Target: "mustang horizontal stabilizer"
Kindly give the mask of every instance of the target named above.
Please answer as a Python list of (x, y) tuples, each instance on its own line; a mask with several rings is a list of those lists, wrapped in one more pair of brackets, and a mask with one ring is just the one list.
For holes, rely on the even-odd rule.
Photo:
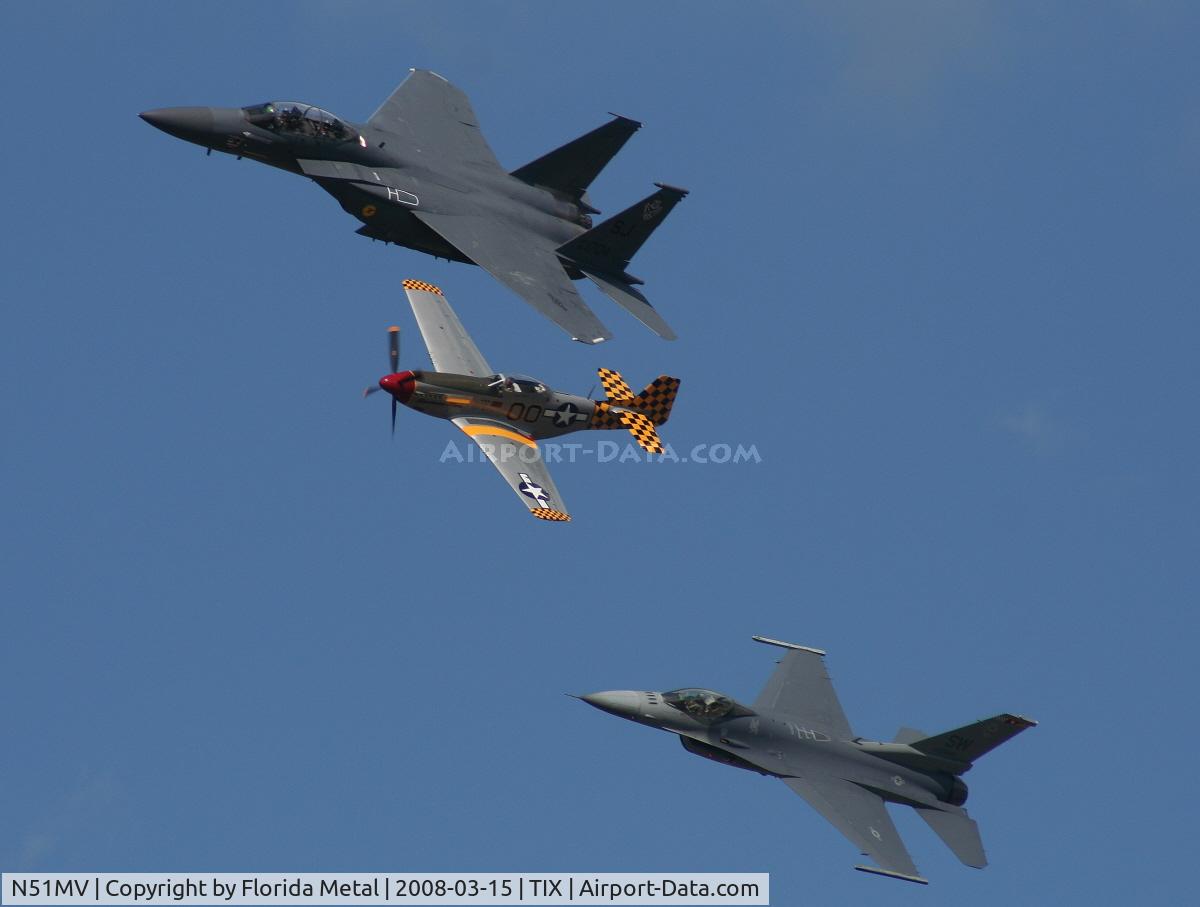
[(610, 338), (611, 334), (586, 304), (575, 289), (554, 252), (545, 248), (538, 237), (513, 226), (501, 232), (486, 217), (470, 215), (446, 215), (414, 210), (414, 215), (462, 253), (519, 295), (539, 312), (552, 320), (571, 335), (572, 339), (591, 344), (598, 343)]
[(563, 503), (541, 456), (541, 452), (535, 441), (500, 422), (472, 417), (460, 417), (452, 420), (465, 434), (472, 438), (526, 505), (533, 516), (546, 521), (559, 522), (570, 522), (570, 516)]
[(909, 742), (910, 747), (923, 753), (969, 766), (979, 758), (1036, 723), (1030, 719), (1009, 714), (1003, 714), (940, 734)]
[(670, 340), (677, 340), (677, 335), (637, 289), (622, 279), (599, 274), (586, 268), (581, 271), (608, 296), (628, 311), (643, 324), (663, 339)]
[(580, 270), (598, 273), (621, 275), (626, 282), (640, 282), (624, 273), (633, 257), (656, 228), (660, 225), (676, 204), (688, 194), (687, 190), (657, 183), (658, 191), (577, 237), (558, 247), (559, 255), (576, 265)]
[[(887, 875), (923, 884), (928, 881), (921, 877), (888, 813), (883, 798), (850, 782), (831, 776), (814, 774), (803, 777), (784, 777), (784, 783), (802, 797), (865, 854), (873, 858)], [(870, 872), (879, 872), (873, 867), (856, 866), (855, 868)]]
[(977, 823), (963, 810), (953, 811), (919, 807), (915, 809), (919, 815), (965, 865), (975, 868), (984, 868), (987, 863)]
[(612, 369), (600, 368), (597, 373), (609, 399), (595, 402), (595, 409), (590, 427), (597, 429), (627, 428), (640, 446), (650, 454), (662, 454), (666, 450), (654, 426), (667, 422), (680, 384), (679, 379), (664, 375), (652, 382), (640, 393), (635, 395), (620, 373)]
[[(577, 204), (583, 201), (586, 190), (602, 170), (635, 132), (641, 127), (641, 123), (615, 114), (615, 119), (513, 171), (511, 175), (531, 185), (540, 186)], [(594, 214), (595, 209), (585, 205)]]
[(493, 372), (438, 287), (421, 281), (405, 279), (403, 285), (429, 353), (434, 368), (440, 372), (478, 377), (490, 377)]

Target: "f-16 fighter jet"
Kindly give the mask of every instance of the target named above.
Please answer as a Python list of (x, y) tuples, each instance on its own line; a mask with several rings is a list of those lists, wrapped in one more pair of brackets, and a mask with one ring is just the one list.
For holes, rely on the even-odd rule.
[(479, 265), (576, 340), (592, 345), (612, 336), (585, 303), (571, 282), (586, 277), (658, 335), (673, 340), (676, 335), (636, 287), (644, 282), (627, 272), (631, 259), (687, 191), (659, 183), (655, 193), (595, 227), (591, 215), (600, 213), (586, 197), (589, 185), (641, 124), (621, 116), (509, 173), (500, 165), (485, 139), (466, 95), (442, 77), (429, 71), (415, 70), (365, 123), (358, 126), (304, 102), (276, 101), (240, 108), (181, 107), (152, 110), (139, 114), (145, 121), (178, 138), (310, 177), (362, 223), (358, 234), (444, 258)]
[(385, 390), (392, 398), (392, 433), (399, 404), (435, 417), (449, 420), (475, 441), (536, 518), (563, 523), (571, 518), (546, 468), (536, 441), (587, 429), (627, 429), (647, 453), (665, 452), (655, 427), (667, 422), (681, 381), (662, 375), (636, 395), (617, 371), (599, 368), (599, 377), (608, 399), (599, 401), (553, 390), (537, 379), (496, 373), (486, 362), (438, 287), (421, 281), (405, 280), (403, 284), (436, 371), (399, 371), (399, 327), (389, 327), (389, 360), (391, 371), (364, 393)]
[(592, 706), (623, 718), (677, 734), (685, 750), (716, 762), (780, 778), (879, 866), (857, 865), (855, 869), (925, 884), (887, 813), (885, 802), (912, 807), (965, 865), (981, 868), (987, 864), (977, 825), (961, 807), (969, 793), (961, 777), (979, 758), (1037, 722), (1006, 713), (933, 736), (902, 727), (893, 742), (871, 741), (853, 734), (824, 666), (822, 650), (757, 636), (753, 639), (788, 650), (762, 691), (749, 707), (712, 690), (687, 688), (666, 692), (610, 691), (580, 697)]

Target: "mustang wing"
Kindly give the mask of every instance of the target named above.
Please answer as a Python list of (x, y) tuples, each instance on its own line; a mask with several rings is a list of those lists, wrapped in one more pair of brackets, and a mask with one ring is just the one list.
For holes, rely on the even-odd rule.
[(433, 162), (451, 161), (502, 169), (483, 136), (473, 110), (465, 94), (442, 77), (430, 71), (414, 69), (370, 118), (368, 125), (404, 138), (408, 151), (415, 152)]
[(610, 339), (611, 335), (575, 290), (556, 253), (544, 239), (515, 225), (505, 225), (480, 216), (435, 214), (417, 209), (411, 213), (466, 256), (522, 297), (530, 305), (569, 333), (573, 339), (590, 344)]
[(405, 279), (403, 285), (435, 369), (441, 372), (479, 377), (487, 377), (494, 374), (438, 287), (421, 281)]
[(535, 442), (504, 423), (475, 417), (459, 417), (452, 420), (460, 429), (475, 441), (526, 505), (534, 516), (543, 520), (564, 522), (570, 521), (570, 517), (542, 459), (540, 450)]
[[(827, 775), (814, 774), (803, 777), (784, 777), (784, 783), (803, 798), (864, 853), (876, 861), (884, 874), (923, 884), (928, 884), (919, 874), (887, 811), (883, 798), (849, 781)], [(855, 866), (863, 871), (881, 872), (873, 867)]]
[(755, 710), (773, 711), (842, 740), (853, 739), (853, 733), (825, 668), (822, 651), (756, 636), (755, 640), (769, 644), (778, 645), (789, 650), (780, 661), (776, 669), (752, 706)]

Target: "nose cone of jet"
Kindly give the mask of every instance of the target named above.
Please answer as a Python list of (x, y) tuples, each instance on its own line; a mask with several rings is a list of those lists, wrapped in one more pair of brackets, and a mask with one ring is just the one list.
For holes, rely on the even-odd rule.
[(580, 697), (583, 701), (599, 709), (621, 717), (629, 718), (638, 715), (642, 700), (642, 694), (634, 691), (605, 691), (588, 694)]
[(379, 386), (402, 403), (409, 400), (415, 388), (415, 377), (413, 372), (405, 371), (386, 375), (379, 380)]
[(214, 134), (214, 115), (212, 107), (176, 107), (151, 110), (138, 114), (144, 121), (169, 134), (182, 139), (200, 144), (208, 144)]

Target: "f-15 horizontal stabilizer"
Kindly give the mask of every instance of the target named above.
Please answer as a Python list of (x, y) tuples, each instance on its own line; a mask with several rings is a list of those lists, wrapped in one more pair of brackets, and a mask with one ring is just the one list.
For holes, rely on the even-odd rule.
[(977, 823), (963, 811), (950, 812), (932, 808), (919, 807), (915, 809), (918, 814), (965, 865), (975, 868), (984, 868), (987, 863)]
[(665, 340), (674, 340), (678, 337), (662, 317), (636, 288), (621, 279), (605, 276), (583, 268), (583, 273), (610, 298), (628, 311), (644, 325)]
[(922, 753), (961, 763), (968, 767), (976, 760), (1029, 727), (1036, 726), (1036, 722), (1025, 717), (1008, 714), (1003, 714), (937, 735), (910, 742), (910, 746)]
[(678, 202), (688, 195), (686, 190), (658, 183), (658, 191), (559, 247), (557, 251), (560, 256), (583, 271), (621, 275), (628, 283), (637, 280), (624, 274), (632, 258)]
[[(641, 126), (639, 122), (615, 114), (615, 119), (513, 171), (511, 175), (526, 183), (547, 189), (577, 204), (583, 202), (586, 190), (607, 164)], [(595, 209), (585, 205), (588, 210), (595, 213)]]

